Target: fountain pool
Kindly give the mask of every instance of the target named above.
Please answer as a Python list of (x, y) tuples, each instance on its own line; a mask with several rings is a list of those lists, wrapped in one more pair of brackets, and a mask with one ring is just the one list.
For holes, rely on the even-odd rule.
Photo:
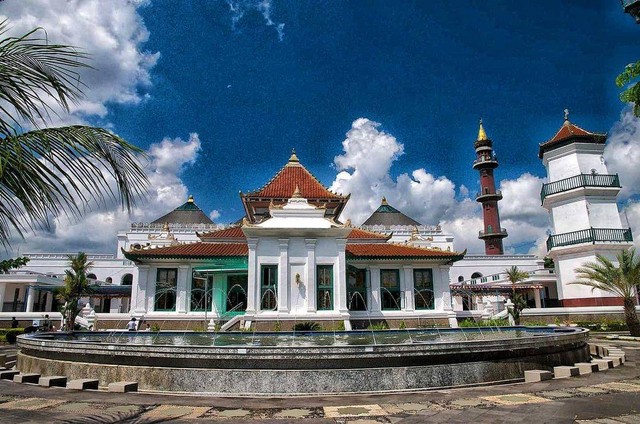
[(449, 329), (287, 333), (257, 333), (117, 332), (38, 333), (18, 337), (18, 368), (22, 372), (33, 372), (45, 375), (66, 375), (72, 378), (99, 378), (102, 386), (115, 381), (138, 381), (140, 389), (241, 395), (248, 394), (256, 395), (369, 392), (423, 389), (522, 379), (525, 370), (550, 368), (589, 360), (587, 340), (589, 331), (580, 328), (508, 327), (497, 329)]

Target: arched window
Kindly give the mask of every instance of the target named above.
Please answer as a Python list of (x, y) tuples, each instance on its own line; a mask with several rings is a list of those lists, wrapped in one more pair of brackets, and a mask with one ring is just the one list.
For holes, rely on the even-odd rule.
[(121, 280), (121, 285), (128, 285), (128, 286), (132, 285), (133, 277), (133, 275), (129, 273), (123, 276)]
[(472, 279), (474, 279), (482, 277), (482, 273), (478, 272), (474, 272), (471, 276)]
[(458, 282), (460, 282), (464, 281), (464, 276), (460, 275), (458, 278)]
[(493, 228), (492, 225), (488, 225), (487, 228), (487, 233), (492, 233)]
[(97, 278), (95, 274), (91, 273), (89, 274), (87, 274), (87, 279), (92, 280), (97, 280)]
[(108, 284), (112, 284), (112, 277), (108, 277), (105, 279), (105, 283)]

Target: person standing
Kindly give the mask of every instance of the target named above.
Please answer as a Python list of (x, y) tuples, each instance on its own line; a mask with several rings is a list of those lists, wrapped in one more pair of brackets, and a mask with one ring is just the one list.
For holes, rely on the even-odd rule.
[(133, 316), (127, 324), (127, 330), (130, 331), (136, 331), (137, 329), (137, 324), (135, 316), (134, 318)]

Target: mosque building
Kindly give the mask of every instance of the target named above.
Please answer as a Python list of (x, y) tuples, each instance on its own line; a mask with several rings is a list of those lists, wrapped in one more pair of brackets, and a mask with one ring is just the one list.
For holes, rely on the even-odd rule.
[[(587, 294), (588, 289), (569, 285), (573, 269), (599, 252), (610, 256), (631, 245), (631, 231), (621, 225), (615, 200), (621, 186), (617, 175), (609, 175), (601, 158), (605, 137), (582, 129), (566, 120), (556, 135), (539, 147), (549, 177), (541, 192), (542, 206), (550, 211), (554, 230), (547, 244), (557, 268), (546, 268), (544, 260), (533, 255), (505, 254), (503, 244), (507, 231), (501, 227), (498, 202), (503, 198), (494, 181), (498, 161), (481, 121), (474, 147), (477, 156), (472, 166), (480, 173), (480, 189), (475, 199), (482, 204), (484, 224), (478, 235), (485, 243), (484, 255), (454, 251), (452, 235), (446, 234), (440, 226), (424, 225), (400, 211), (383, 198), (379, 207), (358, 227), (338, 220), (350, 196), (331, 192), (304, 167), (294, 152), (283, 167), (261, 189), (240, 194), (245, 216), (232, 226), (216, 225), (197, 205), (191, 195), (184, 204), (150, 223), (134, 223), (117, 234), (117, 254), (88, 254), (94, 264), (89, 277), (95, 284), (84, 311), (100, 318), (96, 328), (112, 328), (132, 315), (160, 324), (162, 328), (189, 329), (197, 320), (224, 328), (289, 328), (297, 321), (322, 322), (324, 328), (360, 328), (382, 321), (392, 326), (456, 325), (459, 318), (488, 318), (502, 311), (512, 288), (504, 272), (513, 265), (530, 275), (516, 289), (529, 301), (528, 313), (542, 315), (568, 312), (565, 307), (611, 305), (618, 304), (605, 293)], [(30, 316), (58, 309), (53, 289), (63, 284), (61, 277), (67, 267), (68, 255), (56, 253), (32, 253), (28, 265), (12, 274), (0, 276), (0, 301), (2, 312)]]

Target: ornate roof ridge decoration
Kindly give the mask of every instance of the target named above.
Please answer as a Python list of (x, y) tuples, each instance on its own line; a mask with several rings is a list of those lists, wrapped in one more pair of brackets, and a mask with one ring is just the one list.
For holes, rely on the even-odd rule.
[(607, 134), (603, 133), (590, 132), (572, 123), (568, 118), (569, 113), (568, 109), (565, 109), (564, 114), (564, 121), (561, 127), (552, 138), (539, 144), (539, 158), (542, 158), (544, 153), (547, 151), (570, 144), (574, 140), (582, 142), (598, 144), (604, 144), (606, 140)]

